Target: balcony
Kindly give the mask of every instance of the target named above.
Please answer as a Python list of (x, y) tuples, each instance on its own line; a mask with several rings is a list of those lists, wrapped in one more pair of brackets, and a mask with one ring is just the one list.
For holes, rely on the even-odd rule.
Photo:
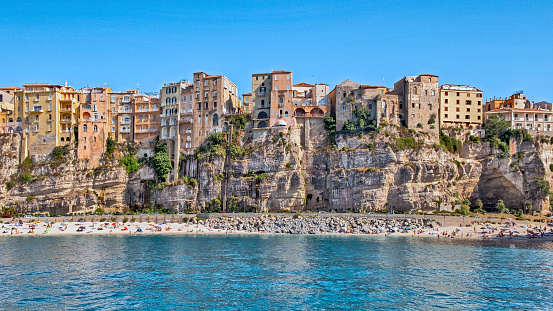
[(156, 112), (160, 110), (157, 108), (152, 108), (151, 110), (152, 112)]
[(60, 123), (70, 123), (72, 122), (71, 118), (62, 118), (61, 120), (60, 118)]
[(258, 96), (266, 96), (266, 92), (259, 91), (258, 94)]
[(36, 113), (42, 113), (44, 112), (42, 108), (37, 108), (35, 107), (34, 109), (30, 111), (31, 114)]
[(70, 107), (62, 107), (61, 106), (60, 111), (65, 112), (71, 112), (74, 110)]
[(130, 133), (130, 129), (121, 129), (120, 132), (123, 133)]
[(129, 120), (122, 120), (121, 119), (120, 124), (129, 124), (132, 122)]
[(119, 108), (118, 113), (123, 114), (128, 114), (132, 113), (132, 110), (130, 109), (120, 109)]
[(53, 121), (53, 119), (48, 119), (47, 121), (48, 123), (52, 123)]
[(60, 130), (60, 133), (71, 133), (71, 130), (67, 129), (64, 129)]
[(60, 98), (60, 102), (69, 102), (73, 100), (72, 98), (68, 97), (63, 97), (65, 98)]

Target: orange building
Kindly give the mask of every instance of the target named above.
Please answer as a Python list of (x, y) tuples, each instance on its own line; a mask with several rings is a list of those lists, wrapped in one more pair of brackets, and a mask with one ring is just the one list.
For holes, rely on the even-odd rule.
[(78, 141), (77, 156), (81, 159), (89, 159), (89, 166), (96, 167), (100, 159), (106, 150), (106, 143), (109, 133), (109, 127), (108, 123), (109, 117), (109, 102), (112, 91), (107, 87), (97, 87), (95, 88), (85, 88), (81, 89), (80, 101), (78, 119)]

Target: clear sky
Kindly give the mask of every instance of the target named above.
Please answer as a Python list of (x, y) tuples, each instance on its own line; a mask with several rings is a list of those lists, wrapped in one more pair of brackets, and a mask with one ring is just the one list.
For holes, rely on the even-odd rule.
[(192, 78), (194, 71), (225, 75), (238, 85), (240, 93), (251, 92), (251, 74), (279, 69), (294, 71), (294, 82), (326, 83), (332, 87), (348, 78), (362, 84), (384, 84), (389, 87), (404, 76), (425, 73), (439, 75), (440, 83), (471, 84), (483, 90), (485, 98), (507, 96), (521, 89), (530, 100), (553, 102), (553, 1), (448, 1), (442, 0), (420, 1), (332, 1), (305, 0), (297, 1), (206, 1), (96, 1), (30, 1), (17, 2), (0, 0), (0, 58), (1, 62), (0, 87), (36, 82), (61, 84), (66, 80), (74, 87), (109, 85), (115, 92), (135, 88), (139, 84), (142, 91), (159, 91), (163, 83)]

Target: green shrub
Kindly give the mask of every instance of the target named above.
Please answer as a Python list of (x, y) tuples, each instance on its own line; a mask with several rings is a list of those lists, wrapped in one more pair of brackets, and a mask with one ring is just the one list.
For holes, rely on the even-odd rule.
[(21, 177), (21, 182), (23, 183), (27, 183), (33, 181), (34, 177), (34, 175), (28, 174), (22, 174)]
[(266, 173), (260, 173), (262, 174), (258, 174), (256, 178), (257, 182), (261, 182), (265, 180), (268, 176)]
[(418, 149), (422, 148), (423, 144), (419, 142), (416, 142), (414, 138), (410, 137), (401, 137), (396, 139), (396, 145), (397, 149), (401, 150), (410, 149), (418, 150)]
[(291, 163), (288, 162), (286, 165), (286, 168), (289, 169), (291, 168)]
[(451, 153), (456, 153), (460, 151), (462, 146), (462, 142), (453, 137), (449, 137), (451, 136), (445, 134), (444, 132), (440, 131), (440, 146), (441, 146), (447, 151)]
[(128, 218), (126, 217), (124, 217), (122, 221), (124, 223), (128, 222)]
[(13, 181), (9, 181), (4, 185), (6, 185), (6, 189), (9, 191), (10, 190), (15, 186), (15, 182)]
[(553, 172), (553, 163), (551, 164), (550, 164), (549, 168), (551, 169), (549, 170)]
[(106, 220), (106, 218), (104, 217), (100, 219), (100, 222), (105, 222)]
[(135, 155), (131, 154), (130, 154), (125, 157), (120, 159), (119, 161), (121, 165), (125, 166), (126, 171), (129, 175), (139, 170), (139, 162)]
[(27, 196), (26, 199), (27, 202), (29, 202), (35, 199), (35, 196)]

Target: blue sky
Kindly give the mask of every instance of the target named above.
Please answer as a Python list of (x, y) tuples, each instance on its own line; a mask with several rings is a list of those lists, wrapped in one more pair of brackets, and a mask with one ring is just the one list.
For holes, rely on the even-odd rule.
[(553, 1), (347, 1), (163, 1), (26, 1), (18, 4), (5, 0), (0, 0), (0, 29), (2, 70), (0, 76), (0, 86), (17, 85), (30, 82), (67, 83), (75, 87), (108, 85), (117, 91), (136, 88), (138, 83), (142, 91), (159, 91), (163, 83), (191, 78), (194, 71), (226, 75), (238, 85), (240, 93), (251, 91), (251, 73), (281, 69), (294, 71), (294, 82), (322, 82), (334, 86), (348, 78), (363, 84), (384, 84), (389, 87), (404, 76), (428, 73), (439, 75), (441, 84), (469, 84), (483, 89), (485, 98), (505, 96), (521, 89), (530, 100), (553, 100)]

